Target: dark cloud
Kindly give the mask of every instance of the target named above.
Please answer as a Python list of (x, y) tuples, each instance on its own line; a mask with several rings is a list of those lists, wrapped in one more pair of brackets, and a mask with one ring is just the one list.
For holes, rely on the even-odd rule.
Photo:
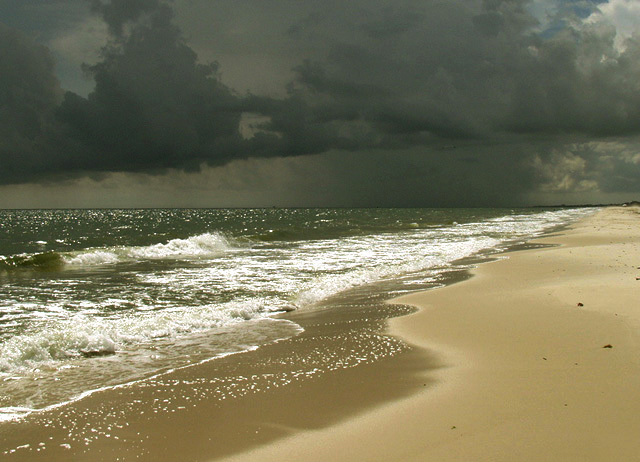
[[(315, 121), (305, 102), (293, 95), (283, 100), (239, 95), (220, 82), (217, 63), (201, 64), (195, 53), (185, 42), (179, 29), (174, 23), (174, 10), (167, 4), (153, 0), (120, 1), (116, 0), (108, 3), (92, 2), (92, 9), (102, 15), (111, 32), (111, 39), (103, 49), (99, 63), (85, 66), (85, 72), (95, 80), (95, 89), (85, 98), (71, 92), (66, 93), (62, 102), (55, 112), (56, 131), (43, 141), (47, 149), (41, 153), (47, 158), (38, 170), (23, 160), (17, 163), (18, 175), (6, 175), (5, 182), (22, 181), (31, 174), (37, 177), (48, 169), (51, 174), (57, 175), (115, 171), (161, 171), (168, 168), (196, 170), (203, 164), (220, 165), (235, 159), (254, 156), (299, 155), (323, 151), (340, 145), (331, 128)], [(240, 133), (241, 120), (244, 113), (268, 114), (269, 119), (251, 139), (244, 139)], [(51, 68), (44, 74), (51, 76)]]
[[(387, 136), (417, 132), (448, 138), (489, 137), (496, 133), (581, 134), (596, 136), (635, 134), (640, 131), (640, 97), (633, 82), (640, 76), (638, 41), (629, 40), (621, 53), (614, 45), (615, 29), (610, 25), (596, 23), (566, 28), (547, 39), (532, 32), (537, 23), (526, 8), (527, 1), (485, 1), (480, 9), (474, 9), (472, 2), (453, 2), (431, 5), (420, 14), (410, 14), (416, 21), (408, 24), (397, 19), (410, 16), (400, 11), (390, 15), (388, 8), (363, 14), (344, 27), (352, 31), (363, 30), (362, 34), (335, 38), (323, 35), (321, 30), (309, 34), (310, 38), (327, 43), (329, 52), (326, 60), (308, 63), (298, 68), (298, 82), (317, 100), (319, 95), (341, 109), (334, 112), (341, 114), (359, 113), (360, 117)], [(383, 43), (369, 44), (370, 34), (366, 26), (374, 20), (381, 30), (395, 31)]]
[(53, 73), (54, 65), (53, 59), (46, 48), (37, 44), (31, 39), (17, 31), (0, 24), (0, 180), (9, 181), (13, 180), (18, 181), (26, 177), (25, 172), (38, 172), (45, 168), (49, 148), (47, 140), (54, 123), (54, 112), (62, 97), (62, 92)]
[(523, 58), (521, 71), (524, 77), (514, 82), (508, 122), (504, 126), (511, 131), (532, 133), (547, 132), (577, 132), (598, 137), (620, 135), (634, 135), (640, 133), (640, 95), (631, 81), (640, 77), (640, 65), (638, 59), (640, 51), (639, 42), (630, 39), (624, 52), (618, 52), (614, 45), (616, 31), (610, 26), (594, 24), (577, 31), (569, 29), (557, 34), (553, 39), (532, 44), (529, 49), (530, 55)]
[[(284, 157), (326, 153), (341, 172), (341, 165), (355, 159), (369, 166), (350, 176), (362, 184), (362, 192), (335, 187), (346, 195), (379, 197), (363, 184), (375, 180), (383, 190), (393, 188), (395, 173), (427, 184), (432, 201), (447, 202), (446, 185), (457, 188), (455, 202), (497, 201), (499, 196), (525, 197), (527, 191), (607, 191), (636, 189), (636, 161), (613, 159), (617, 154), (584, 147), (614, 139), (630, 143), (640, 135), (640, 42), (635, 34), (622, 37), (610, 19), (598, 12), (598, 2), (583, 0), (551, 1), (548, 17), (534, 16), (530, 0), (379, 1), (371, 0), (278, 3), (272, 11), (261, 2), (247, 1), (247, 18), (221, 1), (192, 4), (218, 13), (216, 37), (221, 56), (232, 56), (236, 45), (255, 67), (285, 48), (294, 64), (290, 81), (282, 96), (236, 92), (232, 81), (222, 79), (225, 62), (203, 63), (191, 46), (192, 39), (177, 26), (175, 9), (188, 7), (185, 2), (168, 3), (161, 0), (92, 0), (88, 5), (108, 25), (109, 39), (96, 62), (84, 68), (96, 85), (86, 98), (70, 91), (61, 97), (48, 50), (12, 30), (2, 29), (3, 67), (13, 72), (2, 76), (4, 136), (0, 143), (1, 183), (20, 182), (44, 177), (111, 172), (162, 172), (168, 169), (195, 171), (203, 165), (222, 166), (239, 159)], [(259, 67), (246, 68), (258, 89), (263, 75)], [(247, 130), (247, 117), (257, 121)], [(402, 200), (387, 191), (382, 196)], [(251, 37), (269, 37), (262, 42)]]
[[(78, 167), (89, 170), (140, 170), (173, 167), (196, 168), (199, 163), (209, 160), (218, 163), (236, 155), (240, 142), (238, 127), (242, 110), (241, 101), (232, 91), (219, 82), (216, 64), (199, 64), (195, 53), (185, 44), (178, 29), (172, 22), (173, 12), (167, 5), (153, 1), (115, 2), (101, 8), (107, 22), (117, 33), (104, 49), (102, 62), (86, 68), (96, 82), (95, 90), (86, 98), (68, 92), (59, 110), (59, 117), (68, 127), (69, 135), (83, 143), (93, 155), (78, 157)], [(135, 21), (128, 32), (123, 32), (123, 25)]]
[(124, 31), (124, 26), (128, 23), (134, 22), (144, 15), (159, 10), (163, 10), (164, 14), (172, 16), (168, 6), (161, 3), (157, 0), (112, 0), (107, 2), (100, 0), (92, 0), (91, 5), (92, 11), (101, 14), (108, 26), (111, 33), (117, 36), (122, 36)]
[(424, 20), (424, 12), (415, 8), (410, 8), (398, 9), (390, 6), (383, 8), (376, 12), (377, 17), (373, 17), (366, 22), (361, 26), (364, 32), (372, 38), (383, 40), (389, 39), (404, 33), (419, 25)]
[(85, 5), (87, 0), (26, 0), (17, 2), (12, 0), (0, 0), (1, 22), (10, 27), (17, 29), (31, 37), (36, 37), (40, 40), (47, 41), (54, 37), (60, 28), (66, 28), (84, 17), (86, 13)]

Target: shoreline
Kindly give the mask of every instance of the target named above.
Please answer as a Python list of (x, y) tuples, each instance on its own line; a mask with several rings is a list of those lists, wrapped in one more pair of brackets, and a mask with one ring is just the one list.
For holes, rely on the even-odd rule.
[[(530, 274), (538, 258), (575, 244), (563, 242), (592, 217), (499, 253), (469, 259), (476, 269), (455, 271), (445, 275), (445, 286), (404, 296), (370, 310), (357, 303), (350, 310), (323, 310), (287, 313), (281, 316), (303, 325), (305, 332), (297, 337), (261, 347), (256, 350), (173, 372), (158, 379), (97, 393), (75, 403), (0, 428), (5, 448), (21, 448), (13, 452), (0, 452), (8, 460), (212, 460), (242, 461), (267, 460), (439, 460), (554, 460), (551, 452), (539, 457), (502, 445), (503, 453), (491, 447), (504, 439), (502, 432), (514, 422), (533, 421), (540, 416), (519, 401), (532, 398), (519, 373), (550, 391), (559, 377), (546, 376), (540, 385), (538, 375), (550, 366), (556, 375), (576, 373), (556, 356), (545, 350), (544, 360), (525, 352), (516, 334), (492, 338), (491, 331), (503, 335), (520, 323), (523, 308), (530, 320), (541, 318), (515, 301), (524, 284), (535, 285), (537, 276)], [(553, 333), (544, 332), (544, 322), (557, 323), (558, 307), (544, 313), (549, 318), (529, 333), (529, 343), (543, 339), (545, 345), (554, 345)], [(323, 358), (349, 351), (353, 362), (336, 369), (327, 369)], [(639, 397), (640, 360), (634, 360), (628, 397)], [(628, 416), (625, 423), (630, 429), (619, 445), (635, 452), (639, 445), (629, 448), (630, 434), (640, 429), (636, 418)], [(591, 329), (607, 323), (593, 321), (592, 303), (583, 302), (585, 306), (568, 314), (583, 313)], [(640, 232), (623, 231), (618, 241), (640, 243)], [(633, 215), (634, 226), (640, 223), (640, 215), (631, 209), (603, 209)], [(620, 350), (618, 341), (609, 349), (594, 348), (616, 358)], [(527, 438), (528, 426), (517, 439), (538, 450)], [(568, 321), (561, 317), (560, 326), (573, 338)], [(504, 304), (518, 309), (505, 317)], [(488, 314), (501, 324), (492, 325), (484, 318)], [(512, 297), (495, 304), (495, 295)], [(565, 452), (554, 459), (572, 460)], [(526, 274), (527, 281), (509, 280)], [(496, 278), (503, 278), (501, 286), (493, 287)], [(566, 402), (562, 412), (575, 409)], [(566, 263), (566, 255), (553, 264)], [(369, 359), (362, 358), (361, 351), (369, 352)]]
[(640, 425), (640, 308), (637, 301), (640, 271), (640, 214), (637, 208), (610, 207), (555, 233), (531, 240), (535, 243), (553, 246), (507, 253), (505, 258), (479, 265), (464, 282), (405, 296), (392, 302), (417, 305), (419, 312), (390, 320), (388, 333), (435, 354), (442, 366), (425, 373), (434, 384), (404, 399), (392, 401), (329, 428), (301, 433), (225, 460), (236, 462), (248, 460), (301, 460), (490, 461), (534, 460), (581, 461), (638, 460)]
[[(349, 310), (331, 308), (282, 314), (304, 327), (304, 332), (295, 337), (262, 346), (255, 350), (224, 357), (125, 385), (97, 391), (83, 398), (58, 407), (31, 414), (20, 420), (0, 423), (0, 458), (14, 461), (121, 460), (188, 461), (222, 459), (256, 447), (265, 446), (299, 433), (327, 428), (389, 400), (409, 396), (426, 383), (421, 376), (422, 371), (440, 367), (429, 354), (382, 333), (389, 318), (405, 315), (416, 309), (408, 306), (376, 303), (355, 305)], [(351, 387), (344, 384), (368, 384)]]

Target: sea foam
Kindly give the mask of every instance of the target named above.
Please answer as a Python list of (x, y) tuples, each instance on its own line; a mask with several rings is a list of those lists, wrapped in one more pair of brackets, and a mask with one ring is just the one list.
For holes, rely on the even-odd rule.
[(124, 261), (141, 260), (168, 259), (176, 258), (189, 259), (218, 256), (232, 248), (231, 241), (221, 233), (206, 233), (183, 239), (174, 239), (164, 243), (160, 243), (147, 246), (127, 246), (108, 248), (91, 249), (70, 253), (62, 257), (66, 265), (79, 266), (95, 266), (107, 264), (112, 264)]
[(36, 332), (16, 335), (0, 345), (0, 373), (21, 373), (43, 365), (55, 366), (61, 360), (112, 354), (131, 345), (138, 345), (162, 338), (173, 338), (200, 331), (228, 326), (258, 317), (269, 316), (269, 311), (264, 304), (254, 300), (250, 302), (233, 301), (225, 303), (185, 308), (179, 311), (169, 310), (146, 312), (114, 319), (90, 317), (80, 314), (68, 319), (43, 328)]

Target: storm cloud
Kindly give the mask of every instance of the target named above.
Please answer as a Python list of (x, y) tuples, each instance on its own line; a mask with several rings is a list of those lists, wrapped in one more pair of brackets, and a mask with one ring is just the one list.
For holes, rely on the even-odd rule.
[(0, 177), (6, 181), (22, 173), (39, 169), (40, 162), (48, 153), (49, 148), (44, 141), (49, 136), (49, 132), (54, 121), (54, 112), (62, 98), (62, 92), (53, 74), (54, 62), (48, 50), (17, 31), (8, 28), (0, 24), (0, 160), (2, 167)]
[(537, 22), (526, 8), (528, 1), (485, 1), (480, 7), (474, 2), (436, 2), (425, 8), (398, 6), (359, 11), (343, 27), (351, 33), (337, 40), (326, 33), (329, 29), (316, 25), (307, 28), (308, 39), (327, 44), (327, 57), (321, 62), (307, 62), (298, 68), (298, 83), (317, 100), (313, 111), (322, 114), (333, 112), (344, 115), (343, 121), (363, 120), (379, 135), (397, 143), (397, 136), (407, 135), (407, 143), (416, 139), (409, 135), (428, 135), (438, 138), (484, 138), (499, 134), (550, 134), (569, 133), (593, 136), (634, 135), (640, 131), (640, 94), (635, 83), (640, 76), (639, 43), (635, 37), (622, 41), (622, 49), (615, 47), (616, 31), (613, 25), (597, 19), (570, 24), (578, 18), (568, 16), (566, 27), (545, 37), (533, 32)]
[[(0, 24), (0, 131), (0, 184), (66, 180), (88, 175), (98, 178), (111, 172), (128, 172), (159, 176), (178, 171), (195, 172), (224, 167), (245, 159), (269, 159), (301, 156), (322, 161), (325, 169), (353, 186), (332, 188), (344, 197), (369, 197), (362, 205), (373, 205), (393, 196), (396, 203), (420, 204), (419, 197), (409, 199), (407, 186), (390, 195), (404, 177), (416, 189), (420, 183), (433, 204), (518, 201), (536, 192), (542, 197), (597, 197), (597, 193), (640, 192), (640, 11), (636, 19), (629, 2), (497, 0), (399, 1), (368, 0), (312, 2), (278, 2), (271, 6), (248, 0), (242, 10), (232, 10), (221, 1), (95, 0), (86, 3), (87, 13), (106, 24), (107, 40), (94, 61), (82, 67), (95, 86), (85, 97), (70, 88), (64, 93), (57, 79), (52, 52), (24, 33)], [(266, 80), (282, 82), (282, 91), (261, 93)], [(211, 30), (196, 25), (194, 11), (212, 24)], [(623, 25), (619, 20), (619, 8), (631, 11)], [(225, 73), (225, 65), (239, 78), (237, 86)], [(365, 185), (376, 177), (381, 194)], [(339, 204), (340, 200), (325, 192), (326, 203)], [(441, 192), (455, 186), (456, 194)], [(198, 55), (214, 58), (209, 63)]]
[(95, 9), (102, 13), (112, 33), (112, 40), (102, 51), (102, 61), (85, 69), (95, 80), (95, 89), (86, 99), (68, 91), (57, 115), (66, 126), (70, 137), (81, 142), (91, 155), (81, 154), (77, 159), (78, 167), (88, 170), (140, 170), (172, 167), (195, 168), (206, 159), (218, 163), (236, 157), (241, 140), (238, 131), (242, 108), (241, 100), (228, 88), (221, 84), (216, 75), (218, 65), (198, 63), (196, 54), (184, 43), (178, 29), (172, 22), (173, 12), (169, 6), (153, 0), (115, 1), (105, 5), (96, 3)]

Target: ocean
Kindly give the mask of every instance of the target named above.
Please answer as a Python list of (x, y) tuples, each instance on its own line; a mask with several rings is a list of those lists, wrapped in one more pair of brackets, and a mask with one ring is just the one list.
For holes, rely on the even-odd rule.
[[(232, 355), (250, 352), (264, 345), (297, 337), (304, 329), (289, 314), (331, 309), (340, 310), (444, 284), (445, 275), (469, 267), (471, 259), (487, 257), (594, 212), (594, 208), (520, 209), (273, 209), (0, 210), (0, 420), (13, 420), (81, 398), (96, 391), (126, 385)], [(327, 356), (333, 367), (367, 355), (373, 344), (363, 340), (362, 351)]]

